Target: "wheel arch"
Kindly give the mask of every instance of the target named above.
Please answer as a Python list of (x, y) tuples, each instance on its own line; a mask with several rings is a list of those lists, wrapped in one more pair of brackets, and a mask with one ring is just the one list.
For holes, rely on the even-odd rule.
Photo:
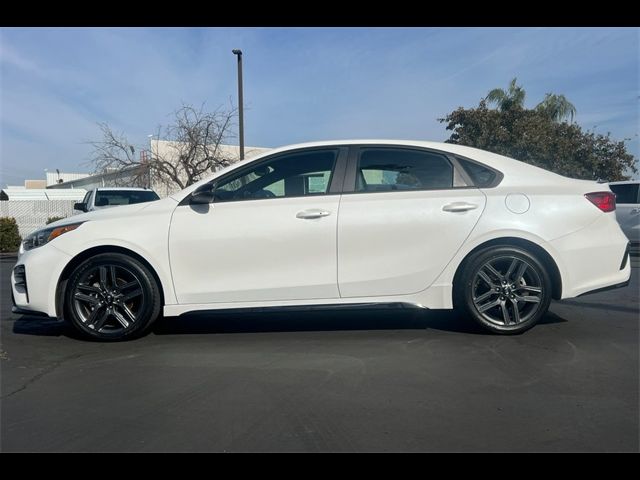
[(163, 284), (155, 268), (143, 257), (132, 250), (123, 247), (112, 245), (105, 245), (90, 248), (79, 253), (70, 260), (64, 268), (61, 273), (56, 286), (55, 301), (55, 310), (58, 318), (63, 318), (63, 310), (64, 294), (68, 278), (76, 267), (85, 260), (95, 255), (105, 253), (120, 253), (132, 257), (147, 267), (156, 281), (161, 295), (161, 305), (165, 305), (165, 293)]
[(562, 295), (562, 277), (560, 271), (556, 262), (547, 250), (532, 241), (516, 237), (501, 237), (489, 240), (480, 244), (467, 253), (463, 259), (459, 264), (454, 275), (453, 282), (454, 300), (455, 298), (455, 292), (462, 272), (469, 258), (477, 252), (493, 246), (508, 246), (521, 248), (536, 256), (543, 264), (547, 270), (551, 279), (552, 285), (552, 298), (556, 300), (560, 299)]

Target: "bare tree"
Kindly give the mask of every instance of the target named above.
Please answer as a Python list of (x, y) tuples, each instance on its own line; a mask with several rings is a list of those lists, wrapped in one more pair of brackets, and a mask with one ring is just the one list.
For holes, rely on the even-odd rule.
[(232, 137), (231, 131), (236, 113), (236, 109), (232, 107), (226, 109), (220, 108), (212, 112), (205, 111), (203, 106), (198, 109), (185, 104), (173, 113), (173, 118), (169, 125), (157, 128), (157, 138), (167, 141), (160, 147), (152, 149), (142, 156), (136, 156), (136, 148), (129, 143), (125, 135), (115, 133), (107, 123), (99, 123), (102, 134), (102, 140), (87, 142), (94, 147), (90, 162), (93, 166), (96, 173), (119, 173), (118, 177), (127, 172), (127, 185), (148, 186), (153, 181), (169, 187), (182, 189), (196, 182), (205, 175), (228, 165), (235, 160), (219, 147)]

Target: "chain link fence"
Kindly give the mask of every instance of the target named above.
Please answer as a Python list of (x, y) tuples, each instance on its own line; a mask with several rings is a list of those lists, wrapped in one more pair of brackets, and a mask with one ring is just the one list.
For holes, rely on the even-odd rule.
[(21, 237), (23, 238), (36, 230), (45, 226), (48, 218), (53, 217), (69, 217), (75, 213), (73, 209), (75, 200), (25, 200), (23, 201), (0, 201), (0, 217), (12, 217), (16, 219)]

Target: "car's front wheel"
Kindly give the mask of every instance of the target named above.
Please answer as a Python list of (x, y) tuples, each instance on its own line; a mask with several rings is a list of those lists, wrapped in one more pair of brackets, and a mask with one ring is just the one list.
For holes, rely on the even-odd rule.
[(64, 306), (65, 318), (80, 332), (85, 336), (95, 339), (108, 341), (121, 340), (138, 336), (144, 333), (159, 316), (161, 305), (161, 298), (158, 285), (153, 275), (145, 265), (132, 257), (118, 253), (105, 253), (96, 255), (80, 263), (72, 272), (66, 285)]
[(475, 320), (485, 328), (495, 333), (506, 334), (521, 333), (536, 324), (548, 310), (551, 299), (551, 283), (550, 278), (543, 264), (534, 255), (519, 247), (505, 246), (495, 246), (475, 253), (468, 260), (462, 270), (459, 282), (456, 287), (457, 305), (461, 307)]

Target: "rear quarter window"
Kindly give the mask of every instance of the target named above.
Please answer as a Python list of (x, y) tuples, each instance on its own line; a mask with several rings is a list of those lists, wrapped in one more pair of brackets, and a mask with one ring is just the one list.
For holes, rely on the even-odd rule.
[(501, 179), (501, 174), (498, 172), (484, 165), (458, 157), (457, 159), (476, 187), (485, 188), (496, 186)]

